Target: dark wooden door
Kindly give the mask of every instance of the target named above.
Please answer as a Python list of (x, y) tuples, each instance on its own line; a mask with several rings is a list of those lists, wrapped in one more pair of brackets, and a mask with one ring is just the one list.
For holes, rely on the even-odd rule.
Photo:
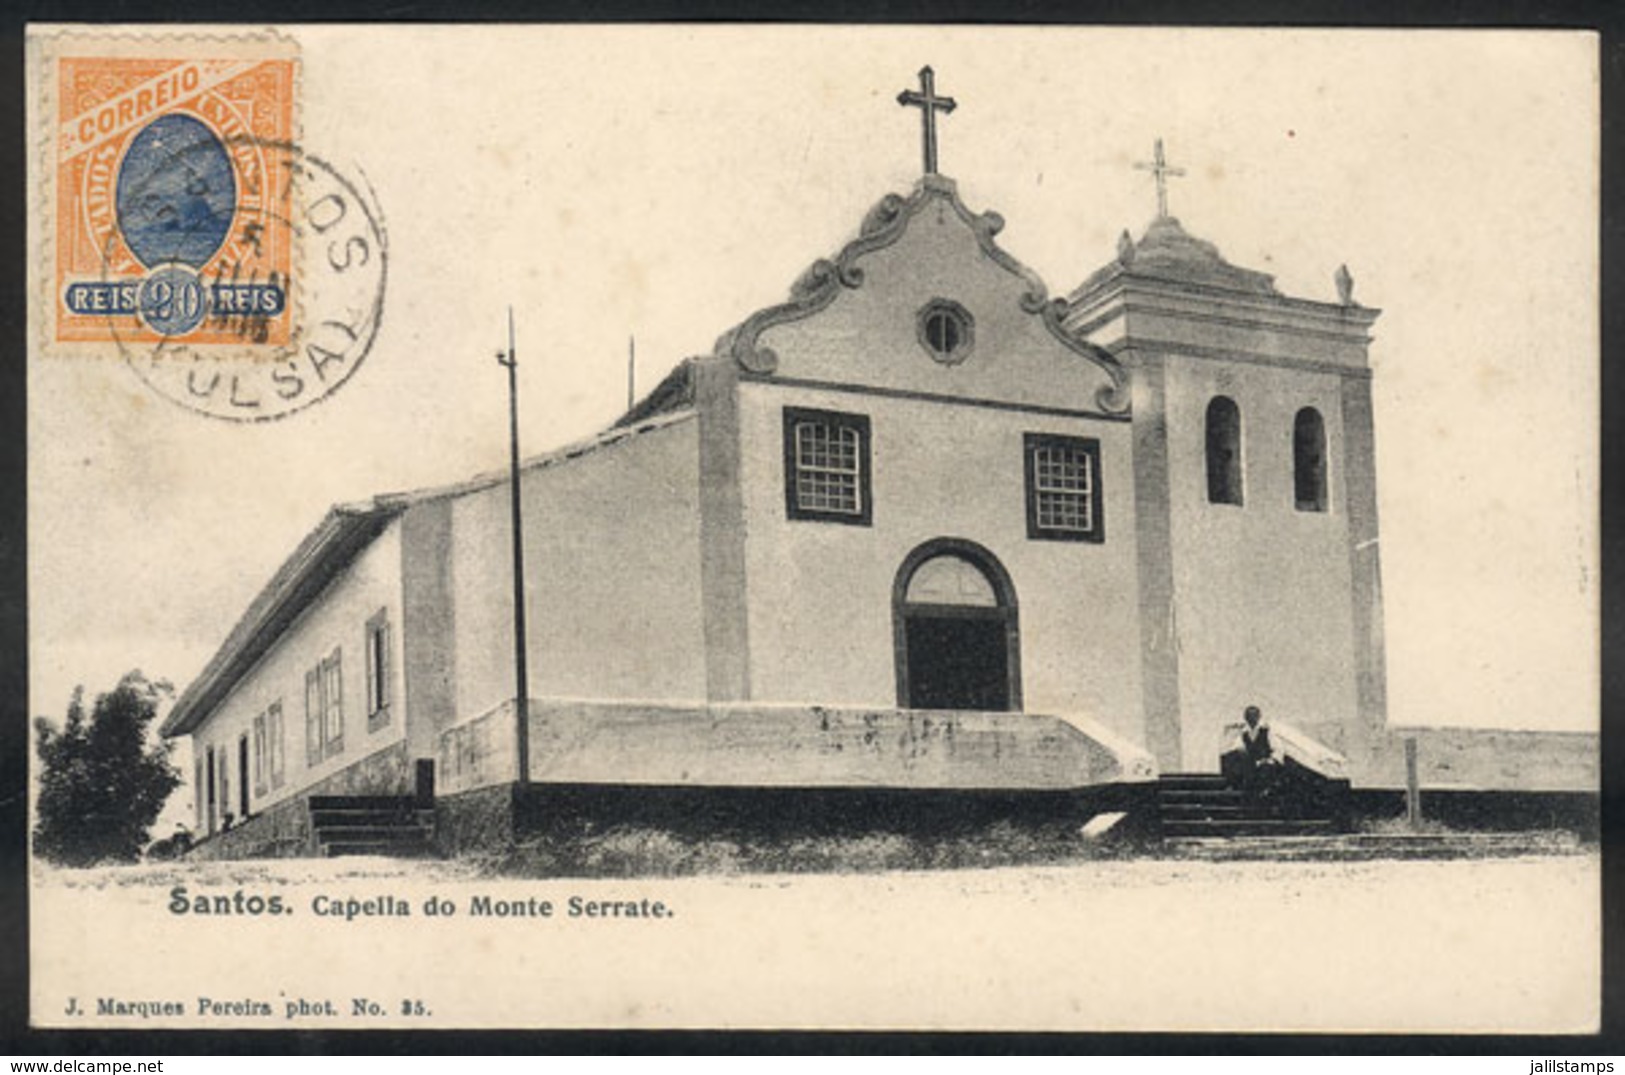
[(1004, 617), (995, 610), (955, 610), (951, 614), (946, 609), (929, 613), (910, 611), (905, 625), (908, 671), (909, 708), (1002, 711), (1011, 709), (1007, 627)]
[(250, 761), (248, 740), (247, 735), (240, 737), (238, 754), (239, 764), (238, 782), (239, 794), (239, 819), (246, 819), (250, 812), (250, 795), (249, 772)]
[(212, 833), (217, 830), (220, 813), (217, 792), (216, 752), (213, 746), (206, 749), (206, 832)]

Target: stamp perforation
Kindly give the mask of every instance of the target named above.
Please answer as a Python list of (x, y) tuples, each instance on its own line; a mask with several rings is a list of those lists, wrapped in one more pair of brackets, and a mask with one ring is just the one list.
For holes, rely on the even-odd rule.
[[(346, 177), (302, 146), (303, 71), (297, 41), (275, 31), (155, 30), (35, 27), (29, 32), (29, 75), (39, 91), (29, 97), (30, 160), (40, 171), (30, 190), (37, 267), (34, 342), (40, 356), (115, 356), (161, 396), (190, 411), (238, 422), (276, 421), (331, 393), (352, 377), (379, 330), (387, 268), (387, 235), (371, 184)], [(99, 63), (106, 82), (71, 104), (70, 79), (96, 76)]]
[[(113, 162), (100, 165), (104, 200), (114, 172), (121, 176), (129, 146), (146, 125), (171, 114), (199, 115), (210, 104), (253, 134), (257, 122), (269, 141), (298, 145), (302, 134), (301, 100), (303, 75), (297, 40), (273, 29), (238, 31), (204, 28), (182, 31), (44, 26), (29, 28), (29, 72), (39, 92), (30, 96), (30, 155), (38, 179), (31, 184), (34, 266), (48, 274), (30, 307), (34, 322), (31, 340), (41, 356), (106, 355), (115, 333), (110, 330), (90, 331), (80, 311), (66, 310), (69, 268), (86, 253), (69, 245), (74, 238), (96, 238), (96, 221), (75, 218), (91, 201), (86, 193), (92, 165), (82, 158), (109, 144), (116, 146)], [(146, 116), (137, 123), (132, 106), (117, 133), (65, 146), (62, 125), (71, 108), (64, 99), (70, 63), (92, 64), (99, 59), (112, 63), (155, 62), (171, 72), (210, 61), (246, 63), (233, 73), (164, 107), (148, 106)], [(268, 267), (278, 270), (282, 312), (279, 343), (296, 338), (303, 314), (301, 251), (292, 236)], [(273, 109), (241, 108), (226, 95), (243, 88), (241, 76), (264, 71), (274, 63), (273, 88), (278, 98)], [(115, 292), (82, 294), (87, 303), (129, 301), (129, 288)], [(107, 108), (128, 85), (86, 109)], [(137, 321), (123, 335), (134, 339), (146, 335)], [(78, 280), (90, 279), (84, 266), (78, 266)], [(237, 345), (216, 333), (220, 346)], [(107, 249), (123, 249), (123, 243), (111, 242)]]

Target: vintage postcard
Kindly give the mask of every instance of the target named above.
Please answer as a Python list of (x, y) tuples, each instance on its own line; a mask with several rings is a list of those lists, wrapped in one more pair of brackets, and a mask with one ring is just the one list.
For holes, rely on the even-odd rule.
[(1598, 41), (1588, 33), (829, 26), (34, 26), (27, 32), (32, 1023), (37, 1027), (142, 1029), (625, 1028), (1593, 1033), (1601, 1019), (1598, 667)]

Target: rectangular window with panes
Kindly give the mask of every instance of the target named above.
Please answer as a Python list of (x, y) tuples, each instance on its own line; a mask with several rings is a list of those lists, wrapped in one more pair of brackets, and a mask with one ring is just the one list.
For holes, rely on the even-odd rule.
[(784, 451), (787, 516), (792, 519), (869, 525), (872, 515), (870, 491), (870, 425), (867, 416), (802, 408), (784, 408)]
[(1098, 439), (1027, 433), (1024, 438), (1028, 535), (1030, 539), (1097, 542), (1104, 541), (1100, 484)]

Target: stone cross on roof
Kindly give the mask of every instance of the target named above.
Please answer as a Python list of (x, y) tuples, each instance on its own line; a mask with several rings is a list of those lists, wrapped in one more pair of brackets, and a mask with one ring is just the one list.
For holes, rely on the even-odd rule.
[(919, 107), (922, 111), (922, 125), (924, 168), (925, 174), (937, 174), (936, 111), (951, 112), (958, 106), (952, 97), (937, 96), (934, 89), (934, 72), (930, 66), (924, 66), (919, 73), (921, 91), (904, 90), (899, 94), (897, 100), (900, 105)]
[(1166, 163), (1162, 138), (1157, 138), (1155, 142), (1154, 157), (1153, 162), (1138, 162), (1133, 166), (1138, 170), (1153, 172), (1155, 178), (1157, 194), (1157, 219), (1168, 218), (1166, 190), (1166, 177), (1178, 177), (1186, 175), (1184, 169), (1171, 166)]

